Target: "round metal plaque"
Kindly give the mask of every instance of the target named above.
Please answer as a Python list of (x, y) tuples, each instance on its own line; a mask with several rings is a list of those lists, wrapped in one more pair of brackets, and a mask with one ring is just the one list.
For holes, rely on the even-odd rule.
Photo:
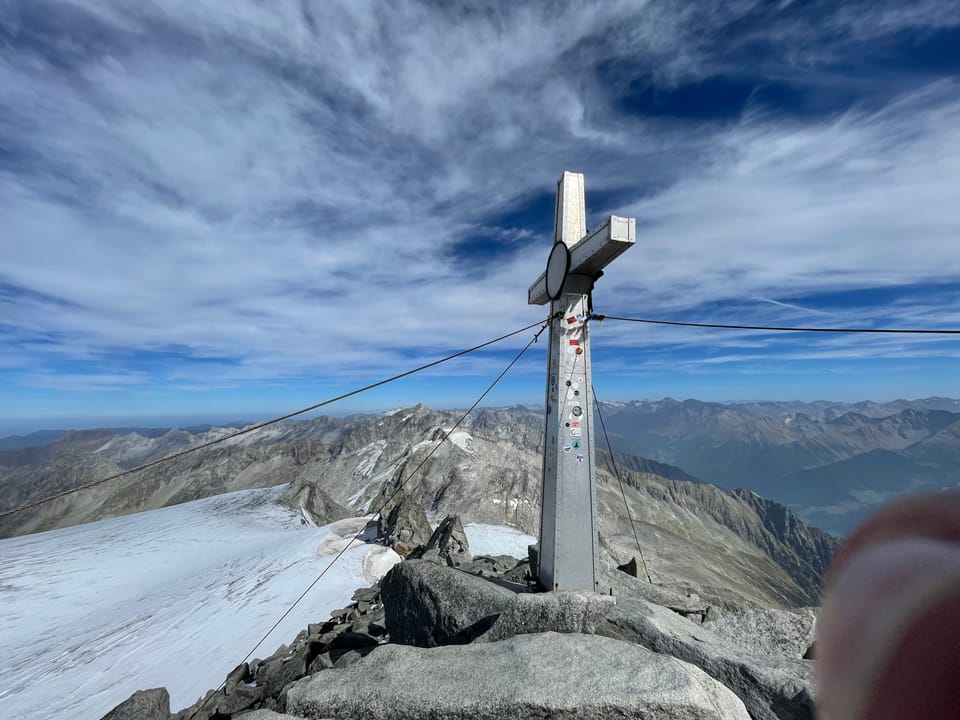
[(570, 254), (569, 249), (563, 242), (559, 242), (554, 245), (549, 256), (546, 271), (546, 290), (550, 300), (556, 300), (560, 297), (570, 266)]

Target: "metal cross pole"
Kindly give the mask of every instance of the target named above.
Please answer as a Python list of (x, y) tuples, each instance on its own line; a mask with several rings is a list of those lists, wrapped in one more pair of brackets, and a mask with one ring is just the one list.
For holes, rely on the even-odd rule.
[(535, 575), (547, 590), (574, 589), (595, 591), (597, 586), (598, 539), (594, 467), (593, 408), (588, 318), (592, 308), (592, 290), (604, 267), (635, 243), (635, 220), (613, 216), (587, 235), (583, 174), (565, 171), (557, 184), (554, 245), (545, 271), (528, 290), (529, 304), (551, 304), (546, 392), (546, 426), (543, 460), (543, 483), (540, 534)]

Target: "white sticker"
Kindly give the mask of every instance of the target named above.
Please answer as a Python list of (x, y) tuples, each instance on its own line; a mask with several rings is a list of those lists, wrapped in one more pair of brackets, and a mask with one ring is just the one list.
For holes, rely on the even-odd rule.
[(570, 429), (571, 437), (581, 437), (582, 435), (582, 428), (572, 428)]

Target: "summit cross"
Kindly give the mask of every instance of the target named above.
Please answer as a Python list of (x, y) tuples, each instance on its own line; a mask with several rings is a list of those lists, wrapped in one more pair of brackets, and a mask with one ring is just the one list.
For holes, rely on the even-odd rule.
[(606, 266), (635, 243), (635, 219), (612, 216), (588, 234), (586, 230), (584, 175), (565, 171), (558, 182), (555, 210), (554, 245), (545, 270), (528, 290), (528, 304), (550, 304), (543, 478), (540, 535), (534, 572), (546, 590), (597, 590), (598, 536), (594, 463), (593, 402), (588, 321), (592, 308), (592, 289)]

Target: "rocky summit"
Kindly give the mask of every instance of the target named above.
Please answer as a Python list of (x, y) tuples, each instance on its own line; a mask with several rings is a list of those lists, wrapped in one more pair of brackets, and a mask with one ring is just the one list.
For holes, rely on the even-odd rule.
[[(803, 659), (815, 615), (812, 610), (792, 611), (747, 607), (718, 609), (693, 592), (684, 594), (607, 565), (601, 583), (607, 592), (543, 592), (530, 576), (528, 562), (470, 555), (464, 536), (457, 541), (458, 554), (414, 552), (418, 557), (399, 563), (375, 586), (356, 590), (352, 605), (332, 612), (330, 621), (311, 625), (267, 659), (241, 664), (227, 676), (221, 689), (211, 691), (192, 706), (173, 714), (164, 689), (137, 692), (103, 719), (204, 720), (231, 718), (254, 720), (339, 718), (345, 720), (552, 718), (644, 718), (650, 720), (813, 720), (815, 697), (811, 659)], [(443, 520), (430, 543), (456, 535), (457, 517)]]

